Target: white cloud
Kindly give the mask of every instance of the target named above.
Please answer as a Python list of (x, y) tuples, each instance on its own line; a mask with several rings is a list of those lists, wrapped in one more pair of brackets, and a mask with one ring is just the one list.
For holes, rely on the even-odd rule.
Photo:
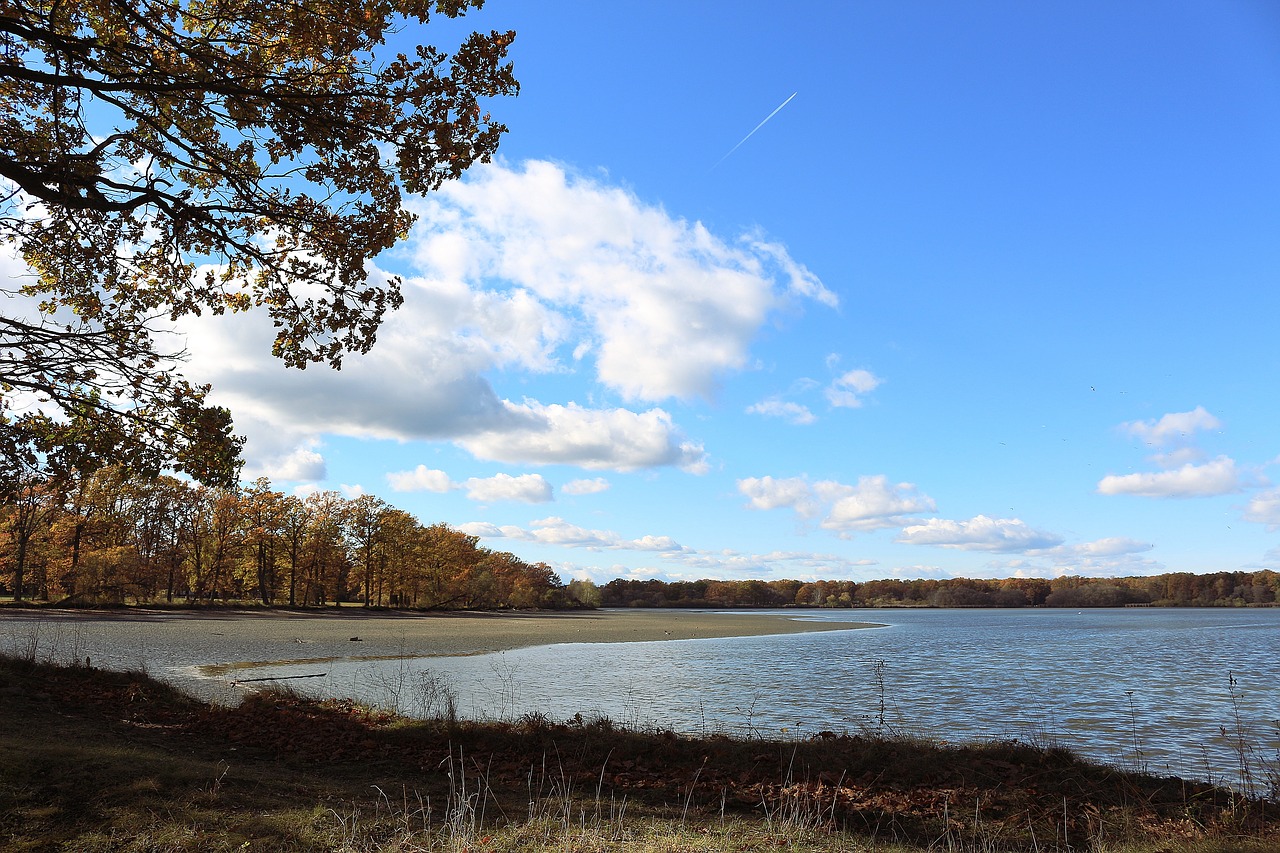
[(836, 579), (867, 576), (866, 569), (877, 564), (873, 559), (853, 559), (831, 554), (795, 551), (776, 551), (763, 554), (747, 554), (729, 550), (721, 551), (700, 551), (688, 549), (681, 553), (665, 556), (669, 561), (693, 570), (698, 578), (740, 579), (754, 577), (785, 577), (799, 580)]
[(808, 425), (814, 423), (817, 419), (808, 408), (800, 404), (780, 400), (776, 398), (769, 398), (746, 408), (746, 413), (780, 418), (784, 419), (795, 425)]
[(892, 569), (890, 573), (892, 578), (904, 580), (937, 579), (950, 578), (953, 574), (936, 566), (918, 564), (910, 566), (899, 566)]
[(399, 492), (422, 491), (442, 493), (463, 489), (469, 499), (480, 502), (511, 501), (530, 503), (541, 503), (553, 500), (552, 485), (539, 474), (512, 475), (501, 473), (485, 478), (471, 478), (462, 483), (454, 482), (446, 472), (420, 465), (411, 471), (387, 473), (387, 479), (393, 490)]
[(615, 577), (665, 577), (669, 579), (773, 577), (782, 576), (799, 579), (830, 579), (867, 576), (866, 569), (877, 564), (874, 560), (849, 558), (831, 554), (796, 551), (776, 551), (764, 554), (748, 554), (730, 550), (700, 551), (684, 546), (667, 536), (647, 535), (630, 540), (613, 531), (590, 529), (572, 524), (559, 516), (532, 521), (528, 528), (495, 525), (487, 522), (472, 522), (456, 526), (462, 532), (484, 538), (503, 538), (595, 552), (633, 551), (657, 554), (661, 560), (676, 568), (662, 569), (654, 567), (631, 569), (616, 565), (608, 568), (575, 566), (567, 573), (576, 574), (586, 573), (606, 580)]
[(814, 300), (831, 308), (839, 307), (838, 297), (826, 288), (814, 274), (802, 265), (796, 262), (782, 244), (768, 242), (757, 233), (743, 238), (749, 244), (752, 250), (764, 258), (772, 259), (785, 275), (790, 291)]
[(705, 473), (707, 464), (702, 446), (685, 439), (673, 425), (669, 414), (659, 408), (640, 413), (624, 409), (587, 409), (574, 405), (547, 405), (526, 401), (523, 405), (505, 404), (512, 417), (522, 423), (519, 429), (481, 430), (457, 442), (478, 458), (497, 461), (542, 464), (569, 464), (591, 469), (609, 469), (621, 471), (672, 465), (693, 473)]
[(1146, 552), (1155, 548), (1153, 544), (1122, 537), (1110, 537), (1070, 546), (1073, 552), (1080, 555), (1092, 557), (1109, 557)]
[(791, 258), (784, 248), (752, 234), (733, 243), (713, 235), (700, 223), (675, 218), (622, 189), (569, 173), (553, 163), (530, 161), (517, 169), (500, 164), (473, 168), (463, 181), (451, 182), (417, 204), (423, 218), (414, 236), (416, 264), (426, 277), (463, 280), (496, 279), (522, 289), (578, 320), (592, 344), (598, 379), (630, 399), (653, 401), (711, 395), (719, 376), (745, 366), (748, 345), (770, 311), (792, 296), (835, 306), (836, 298), (813, 274)]
[(1266, 525), (1269, 531), (1280, 530), (1280, 489), (1257, 493), (1251, 498), (1243, 513), (1243, 518), (1247, 521)]
[(594, 369), (596, 379), (628, 400), (710, 397), (721, 378), (747, 365), (749, 345), (771, 312), (788, 302), (807, 299), (834, 306), (836, 297), (780, 247), (754, 236), (729, 241), (599, 180), (572, 177), (553, 163), (532, 162), (516, 167), (492, 163), (412, 204), (423, 214), (405, 243), (385, 256), (403, 277), (405, 305), (385, 320), (372, 353), (346, 359), (343, 370), (288, 371), (268, 355), (275, 329), (261, 313), (184, 320), (190, 379), (214, 385), (213, 401), (232, 409), (239, 432), (250, 437), (245, 455), (255, 464), (281, 460), (325, 434), (405, 440), (452, 441), (484, 458), (517, 463), (559, 462), (594, 469), (630, 470), (672, 465), (696, 472), (706, 470), (705, 453), (662, 410), (588, 409), (568, 401), (506, 400), (493, 388), (496, 380)]
[(821, 497), (832, 502), (830, 511), (821, 524), (822, 528), (840, 531), (866, 531), (901, 526), (908, 516), (936, 511), (935, 501), (920, 492), (912, 483), (890, 484), (884, 475), (860, 477), (856, 487), (829, 482), (821, 482), (815, 485), (815, 492)]
[(670, 537), (649, 535), (634, 539), (626, 539), (614, 531), (588, 529), (570, 523), (558, 516), (533, 521), (528, 529), (512, 526), (497, 527), (486, 523), (470, 523), (458, 526), (464, 532), (489, 538), (506, 538), (570, 548), (581, 548), (593, 551), (612, 550), (625, 550), (666, 553), (677, 553), (686, 549)]
[(292, 491), (293, 495), (301, 499), (305, 499), (312, 494), (319, 492), (321, 489), (319, 485), (314, 483), (304, 483), (294, 487)]
[(810, 483), (803, 477), (784, 478), (780, 479), (767, 475), (759, 478), (746, 478), (737, 481), (738, 491), (749, 499), (748, 507), (757, 510), (767, 510), (790, 507), (803, 517), (810, 517), (817, 509)]
[(339, 489), (343, 496), (349, 500), (353, 500), (364, 496), (366, 492), (363, 486), (359, 484), (340, 484)]
[(1193, 447), (1181, 447), (1169, 451), (1151, 454), (1149, 458), (1152, 462), (1162, 468), (1169, 469), (1175, 468), (1185, 465), (1198, 463), (1203, 461), (1206, 455), (1203, 450)]
[(994, 561), (988, 564), (988, 575), (992, 577), (1038, 577), (1049, 578), (1070, 575), (1109, 578), (1157, 574), (1167, 569), (1160, 562), (1140, 556), (1155, 549), (1153, 544), (1122, 537), (1110, 537), (1089, 542), (1074, 544), (1064, 544), (1038, 551), (1031, 551), (1027, 557)]
[(1221, 425), (1220, 421), (1205, 410), (1201, 405), (1192, 411), (1166, 414), (1157, 420), (1127, 422), (1121, 425), (1122, 429), (1149, 444), (1155, 446), (1186, 443), (1198, 431), (1216, 429)]
[(470, 478), (463, 484), (469, 499), (480, 502), (513, 501), (528, 503), (538, 503), (549, 502), (554, 498), (551, 484), (538, 474), (526, 474), (515, 476), (501, 473), (487, 478)]
[(445, 493), (457, 487), (446, 472), (435, 469), (429, 469), (424, 465), (419, 465), (411, 471), (387, 473), (386, 477), (392, 489), (397, 492), (427, 491), (438, 493)]
[(857, 408), (862, 406), (862, 397), (881, 385), (883, 381), (867, 370), (854, 368), (834, 380), (825, 391), (826, 398), (832, 406), (839, 408)]
[(517, 526), (498, 526), (488, 522), (469, 522), (453, 526), (458, 530), (466, 534), (484, 538), (500, 538), (523, 539), (529, 538), (523, 529)]
[(909, 483), (890, 484), (885, 475), (861, 476), (855, 486), (832, 481), (820, 481), (812, 484), (804, 477), (776, 479), (770, 476), (737, 480), (738, 491), (749, 499), (747, 507), (758, 510), (792, 508), (802, 519), (825, 515), (820, 524), (822, 528), (839, 532), (866, 531), (901, 526), (909, 516), (936, 511), (934, 500)]
[(1202, 465), (1186, 464), (1176, 470), (1105, 476), (1098, 484), (1097, 492), (1108, 496), (1125, 494), (1161, 498), (1210, 497), (1238, 492), (1261, 481), (1255, 474), (1238, 469), (1234, 460), (1224, 456)]
[(927, 545), (969, 551), (1018, 552), (1050, 548), (1062, 543), (1061, 538), (1052, 534), (1035, 530), (1019, 519), (995, 519), (981, 514), (967, 521), (930, 519), (922, 524), (908, 526), (901, 531), (896, 541), (904, 544)]
[[(23, 306), (19, 313), (25, 315), (27, 306), (35, 307), (39, 301), (33, 297), (19, 295), (19, 291), (21, 287), (34, 281), (35, 275), (20, 254), (16, 245), (7, 241), (0, 245), (0, 294), (5, 300), (5, 314), (11, 317), (10, 305), (17, 304)], [(7, 192), (13, 190), (13, 185), (6, 179), (0, 185)]]
[(580, 479), (571, 481), (563, 486), (561, 490), (563, 493), (571, 495), (585, 495), (599, 493), (610, 489), (610, 483), (603, 478), (595, 478), (593, 479)]
[(261, 475), (276, 481), (309, 482), (324, 480), (327, 475), (327, 467), (323, 456), (314, 450), (306, 447), (300, 447), (285, 456), (265, 459), (255, 466), (247, 466), (243, 475), (245, 479), (255, 479)]

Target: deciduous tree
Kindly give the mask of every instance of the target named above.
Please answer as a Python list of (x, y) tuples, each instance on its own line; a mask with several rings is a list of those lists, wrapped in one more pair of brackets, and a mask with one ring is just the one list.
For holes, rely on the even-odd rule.
[(27, 581), (26, 571), (31, 543), (38, 530), (50, 522), (57, 507), (47, 483), (30, 476), (25, 482), (17, 483), (11, 491), (8, 506), (0, 506), (0, 530), (8, 534), (12, 550), (11, 561), (11, 580), (14, 600), (19, 601), (23, 598)]
[(347, 504), (345, 530), (350, 540), (351, 552), (361, 572), (364, 607), (369, 607), (373, 602), (374, 581), (384, 537), (382, 527), (386, 512), (391, 509), (386, 502), (372, 495), (360, 495)]
[(504, 128), (481, 107), (488, 97), (513, 94), (519, 89), (506, 56), (512, 32), (473, 33), (451, 53), (424, 46), (409, 54), (390, 52), (386, 38), (399, 27), (427, 24), (432, 15), (459, 17), (485, 0), (0, 0), (0, 238), (13, 246), (31, 270), (0, 312), (0, 454), (10, 468), (41, 466), (49, 454), (78, 439), (59, 430), (73, 415), (113, 443), (111, 457), (132, 467), (177, 469), (209, 484), (233, 485), (240, 448), (226, 411), (206, 403), (207, 387), (191, 385), (176, 372), (177, 355), (156, 336), (163, 326), (188, 315), (259, 310), (269, 315), (277, 331), (272, 352), (289, 366), (340, 365), (345, 352), (366, 352), (385, 313), (401, 303), (398, 281), (369, 281), (369, 261), (405, 235), (412, 221), (401, 192), (427, 192), (493, 155)]

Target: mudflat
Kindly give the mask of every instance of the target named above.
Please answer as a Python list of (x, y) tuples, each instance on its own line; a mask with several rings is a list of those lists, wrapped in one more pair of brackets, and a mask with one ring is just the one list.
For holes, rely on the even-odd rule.
[[(358, 631), (361, 656), (385, 654), (464, 655), (570, 642), (605, 643), (756, 636), (871, 627), (871, 623), (829, 623), (773, 614), (729, 613), (699, 611), (647, 611), (642, 610), (565, 613), (453, 613), (395, 616), (366, 614), (340, 619), (342, 624)], [(331, 640), (337, 626), (308, 614), (300, 619), (285, 615), (283, 621), (304, 643)], [(340, 637), (338, 643), (347, 642), (342, 653), (351, 654), (351, 637)]]
[(0, 611), (0, 648), (10, 651), (35, 642), (49, 658), (79, 660), (89, 656), (110, 668), (129, 668), (137, 664), (210, 667), (273, 661), (475, 654), (562, 643), (610, 643), (771, 635), (871, 627), (874, 623), (805, 621), (803, 611), (795, 614), (658, 610), (489, 613), (397, 613), (350, 606), (322, 611), (238, 610), (187, 611), (132, 609), (121, 611), (76, 611), (6, 608)]

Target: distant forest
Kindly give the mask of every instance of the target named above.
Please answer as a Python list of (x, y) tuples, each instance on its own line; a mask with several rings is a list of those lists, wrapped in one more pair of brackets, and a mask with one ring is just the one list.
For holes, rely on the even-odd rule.
[(0, 597), (73, 605), (173, 603), (319, 607), (343, 603), (411, 609), (560, 609), (576, 607), (998, 607), (1275, 606), (1280, 599), (1280, 574), (1270, 571), (1164, 575), (1110, 579), (1074, 577), (989, 580), (955, 579), (846, 581), (748, 580), (661, 581), (616, 579), (598, 587), (588, 579), (563, 583), (550, 566), (480, 546), (477, 538), (440, 523), (429, 525), (369, 494), (351, 498), (329, 490), (300, 497), (275, 491), (265, 478), (238, 489), (216, 489), (168, 477), (142, 478), (113, 466), (89, 474), (14, 483), (0, 491)]
[(1100, 578), (1069, 576), (1055, 578), (878, 580), (861, 582), (772, 580), (666, 582), (616, 579), (599, 588), (603, 607), (823, 607), (827, 608), (926, 607), (1062, 607), (1069, 608), (1137, 606), (1181, 607), (1194, 606), (1275, 606), (1280, 598), (1280, 573), (1264, 570), (1255, 572), (1223, 572), (1201, 575), (1182, 573), (1120, 578)]

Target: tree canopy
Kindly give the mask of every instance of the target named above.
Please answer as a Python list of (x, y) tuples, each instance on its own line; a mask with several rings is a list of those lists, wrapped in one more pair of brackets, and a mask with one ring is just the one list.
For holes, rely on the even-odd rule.
[(349, 499), (334, 491), (316, 491), (304, 498), (274, 490), (266, 478), (231, 488), (209, 487), (167, 476), (145, 477), (116, 465), (79, 476), (61, 489), (36, 484), (0, 500), (0, 594), (10, 593), (18, 600), (40, 600), (82, 605), (187, 601), (188, 605), (256, 601), (262, 605), (321, 606), (357, 601), (367, 607), (431, 609), (555, 608), (594, 604), (589, 587), (580, 582), (567, 589), (549, 566), (479, 546), (477, 537), (439, 523), (429, 525), (369, 494)]
[(176, 371), (182, 353), (164, 345), (166, 327), (183, 316), (257, 310), (267, 312), (277, 329), (272, 353), (293, 368), (319, 362), (340, 368), (344, 353), (367, 351), (386, 312), (402, 303), (398, 280), (370, 281), (369, 261), (405, 236), (412, 221), (401, 194), (428, 192), (492, 156), (505, 129), (481, 107), (485, 99), (519, 91), (507, 54), (513, 32), (472, 33), (451, 53), (427, 46), (388, 56), (387, 39), (399, 27), (426, 24), (433, 14), (459, 18), (485, 0), (0, 0), (0, 234), (31, 271), (0, 286), (0, 450), (7, 472), (120, 461), (143, 470), (173, 469), (210, 483), (228, 484), (236, 478), (240, 446), (227, 411), (207, 404), (208, 387), (190, 384)]

